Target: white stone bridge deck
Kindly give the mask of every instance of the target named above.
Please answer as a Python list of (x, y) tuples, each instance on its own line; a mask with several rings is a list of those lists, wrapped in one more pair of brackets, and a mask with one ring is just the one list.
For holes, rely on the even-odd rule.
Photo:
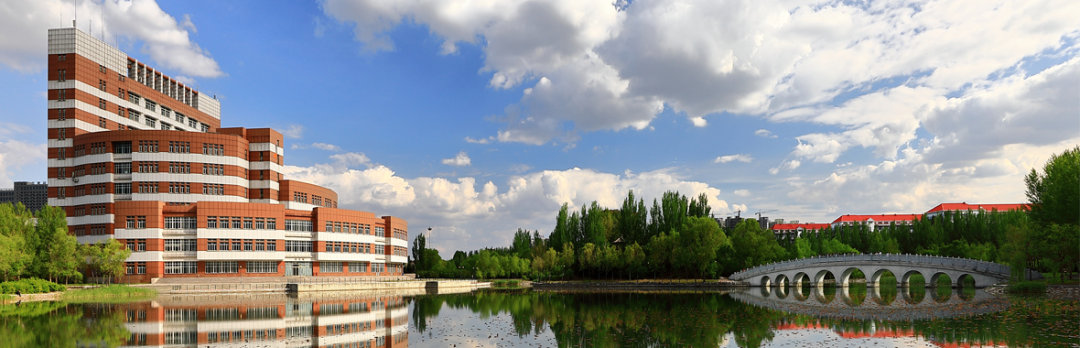
[[(922, 274), (928, 287), (936, 286), (940, 276), (947, 276), (954, 286), (961, 286), (968, 276), (973, 279), (977, 288), (1008, 281), (1011, 275), (1009, 266), (971, 259), (922, 255), (894, 254), (853, 254), (820, 257), (792, 260), (758, 266), (732, 274), (729, 279), (748, 283), (752, 286), (783, 286), (789, 282), (800, 287), (805, 279), (812, 285), (822, 286), (830, 273), (838, 286), (847, 286), (854, 271), (859, 270), (867, 277), (867, 287), (879, 286), (881, 278), (887, 272), (892, 273), (897, 279), (899, 287), (907, 287), (913, 274)], [(1041, 273), (1027, 270), (1031, 279), (1042, 279)]]

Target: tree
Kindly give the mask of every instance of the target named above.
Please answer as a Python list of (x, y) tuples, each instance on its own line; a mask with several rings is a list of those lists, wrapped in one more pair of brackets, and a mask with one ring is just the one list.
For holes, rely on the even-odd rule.
[(717, 251), (721, 245), (730, 243), (726, 235), (720, 229), (715, 220), (706, 216), (687, 218), (679, 235), (679, 241), (680, 249), (676, 255), (676, 267), (686, 269), (700, 275), (703, 282), (705, 278), (705, 271), (714, 261)]
[(429, 270), (428, 265), (424, 261), (424, 251), (426, 248), (426, 237), (421, 233), (414, 238), (412, 249), (412, 255), (414, 262), (414, 268), (418, 271), (425, 271)]
[(0, 278), (8, 280), (16, 279), (25, 272), (33, 260), (34, 256), (31, 249), (27, 244), (27, 238), (32, 234), (34, 229), (32, 213), (21, 203), (13, 204), (5, 203), (0, 205)]
[(645, 259), (645, 253), (642, 247), (638, 243), (634, 242), (634, 243), (626, 247), (623, 252), (624, 264), (630, 273), (630, 278), (633, 279), (633, 272), (638, 270), (641, 266)]
[(745, 219), (736, 226), (730, 238), (731, 238), (735, 254), (734, 260), (740, 263), (743, 269), (775, 261), (784, 259), (786, 255), (786, 251), (777, 242), (771, 232), (761, 229), (759, 225), (755, 219)]
[(126, 249), (119, 241), (110, 238), (105, 241), (101, 241), (90, 247), (84, 249), (88, 251), (91, 266), (111, 281), (111, 279), (124, 275), (125, 270), (125, 261), (131, 254), (131, 250)]
[(512, 243), (513, 252), (520, 258), (530, 258), (532, 253), (531, 247), (532, 245), (532, 239), (528, 231), (519, 228), (515, 234)]
[(1052, 155), (1044, 166), (1042, 176), (1033, 168), (1024, 180), (1027, 187), (1026, 194), (1031, 204), (1031, 215), (1034, 220), (1044, 225), (1052, 224), (1050, 223), (1080, 225), (1080, 195), (1077, 190), (1080, 186), (1080, 146), (1067, 150), (1059, 155)]
[[(31, 273), (39, 277), (57, 281), (60, 276), (72, 276), (78, 265), (74, 251), (74, 245), (78, 243), (75, 237), (68, 234), (66, 215), (62, 208), (46, 206), (37, 213), (37, 223), (33, 231), (30, 235), (28, 249), (34, 253), (33, 263), (31, 267)], [(55, 247), (63, 250), (54, 251)]]
[(710, 216), (711, 208), (708, 204), (708, 195), (702, 191), (696, 199), (691, 200), (688, 210), (688, 216), (695, 217), (706, 217)]
[(549, 236), (549, 244), (553, 247), (561, 247), (566, 243), (572, 243), (573, 241), (569, 233), (570, 223), (568, 213), (569, 208), (567, 203), (564, 203), (561, 207), (557, 216), (556, 221), (555, 228)]
[(637, 243), (648, 243), (646, 235), (648, 212), (643, 200), (639, 198), (635, 204), (635, 198), (633, 190), (630, 190), (624, 200), (618, 217), (619, 223), (618, 222), (619, 233), (626, 244)]

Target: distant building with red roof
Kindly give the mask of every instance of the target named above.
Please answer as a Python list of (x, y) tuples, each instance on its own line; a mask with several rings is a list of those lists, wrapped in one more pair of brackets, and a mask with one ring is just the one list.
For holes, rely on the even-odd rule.
[(836, 228), (843, 226), (849, 226), (863, 224), (868, 225), (872, 231), (878, 227), (884, 227), (894, 223), (898, 225), (909, 225), (912, 221), (921, 220), (922, 215), (918, 214), (889, 214), (867, 215), (849, 215), (841, 216), (832, 222), (831, 227)]
[(1016, 210), (1023, 210), (1029, 208), (1029, 204), (968, 204), (965, 202), (961, 203), (942, 203), (931, 209), (926, 212), (926, 217), (931, 218), (944, 215), (945, 212), (967, 212), (969, 211), (977, 213), (995, 211), (1002, 212)]
[(779, 223), (773, 225), (771, 229), (775, 236), (792, 234), (793, 232), (797, 238), (805, 231), (810, 231), (821, 230), (829, 227), (831, 224), (821, 223)]

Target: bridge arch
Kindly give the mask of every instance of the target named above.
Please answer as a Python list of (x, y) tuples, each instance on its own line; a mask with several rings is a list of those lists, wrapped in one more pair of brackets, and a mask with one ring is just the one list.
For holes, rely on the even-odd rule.
[(781, 274), (776, 275), (774, 279), (774, 285), (778, 287), (783, 288), (787, 286), (790, 282), (790, 281), (786, 275), (781, 273)]
[(867, 287), (880, 287), (881, 280), (886, 273), (892, 274), (895, 279), (897, 277), (896, 272), (892, 271), (891, 268), (883, 267), (876, 270), (867, 280)]
[(842, 286), (844, 287), (849, 286), (852, 274), (858, 271), (865, 275), (866, 273), (861, 270), (861, 269), (857, 267), (852, 266), (847, 268), (841, 273), (840, 277), (836, 281), (838, 286)]
[(827, 269), (820, 269), (815, 275), (812, 281), (813, 285), (820, 287), (823, 286), (827, 276), (831, 275), (835, 281), (836, 276), (831, 270)]
[(919, 275), (926, 279), (925, 274), (923, 274), (919, 271), (913, 269), (903, 273), (902, 277), (898, 278), (898, 282), (897, 287), (910, 287), (911, 278), (915, 275)]
[(939, 282), (943, 276), (950, 280), (949, 284), (955, 284), (956, 277), (946, 272), (942, 271), (935, 271), (927, 281), (926, 287), (930, 288), (938, 286)]
[(973, 275), (966, 273), (961, 273), (954, 281), (954, 287), (964, 289), (966, 280), (970, 278), (975, 287), (978, 287), (979, 285), (977, 281)]
[(792, 280), (792, 284), (799, 288), (801, 288), (804, 281), (810, 282), (810, 278), (808, 274), (804, 272), (797, 272)]
[(763, 287), (767, 288), (771, 286), (771, 281), (768, 275), (764, 275), (766, 276), (762, 276), (759, 283), (760, 286)]

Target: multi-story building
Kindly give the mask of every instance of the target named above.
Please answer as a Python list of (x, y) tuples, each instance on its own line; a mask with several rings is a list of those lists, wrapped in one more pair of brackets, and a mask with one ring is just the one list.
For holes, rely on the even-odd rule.
[(842, 215), (831, 223), (832, 228), (837, 228), (841, 226), (848, 226), (862, 224), (867, 225), (871, 231), (879, 227), (886, 227), (892, 224), (901, 225), (910, 225), (912, 221), (921, 220), (922, 215), (918, 214), (889, 214), (867, 215), (852, 215)]
[(21, 203), (29, 210), (35, 213), (47, 204), (48, 186), (46, 182), (23, 182), (14, 182), (13, 189), (0, 189), (0, 203)]
[(970, 212), (978, 214), (978, 213), (995, 211), (1002, 212), (1016, 210), (1023, 210), (1028, 208), (1029, 204), (968, 204), (965, 202), (961, 203), (942, 203), (927, 211), (925, 214), (928, 218), (933, 218), (944, 215), (946, 212), (961, 213), (966, 213)]
[(130, 282), (167, 277), (319, 275), (400, 275), (407, 260), (408, 226), (403, 219), (338, 208), (338, 197), (331, 189), (283, 178), (283, 135), (271, 129), (221, 128), (220, 102), (74, 28), (49, 29), (48, 86), (48, 204), (66, 209), (69, 228), (82, 244), (116, 238), (133, 251), (127, 265)]
[(773, 225), (771, 229), (775, 237), (779, 238), (783, 238), (787, 237), (796, 238), (802, 235), (802, 233), (809, 231), (814, 231), (823, 230), (831, 226), (830, 224), (806, 223), (799, 223), (796, 221), (793, 223), (778, 223)]

